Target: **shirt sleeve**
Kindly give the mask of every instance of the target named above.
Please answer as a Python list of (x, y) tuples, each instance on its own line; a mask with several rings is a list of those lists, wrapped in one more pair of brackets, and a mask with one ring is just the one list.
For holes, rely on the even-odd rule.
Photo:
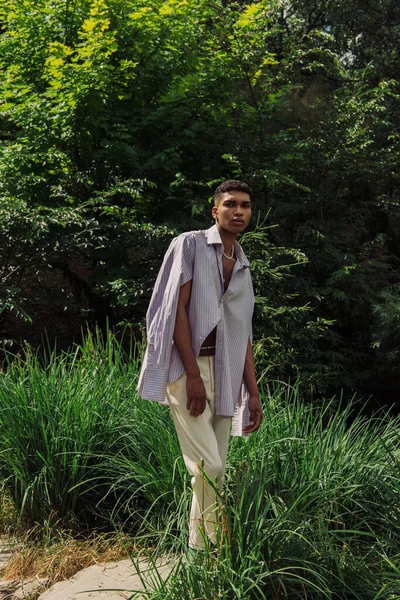
[(146, 316), (147, 336), (147, 346), (145, 359), (139, 381), (139, 393), (142, 398), (160, 401), (164, 401), (167, 382), (175, 323), (180, 287), (192, 279), (195, 256), (195, 241), (194, 236), (183, 234), (172, 241), (166, 253), (156, 281), (152, 296)]

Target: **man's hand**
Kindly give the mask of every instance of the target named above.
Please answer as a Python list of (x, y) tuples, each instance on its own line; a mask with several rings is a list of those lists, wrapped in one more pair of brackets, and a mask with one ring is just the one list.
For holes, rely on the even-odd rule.
[(248, 405), (250, 416), (250, 423), (247, 427), (243, 428), (243, 433), (248, 434), (252, 433), (258, 430), (260, 426), (262, 419), (263, 415), (261, 406), (260, 401), (258, 396), (251, 396), (249, 400)]
[(187, 404), (186, 406), (189, 411), (191, 416), (196, 417), (200, 415), (204, 412), (206, 405), (206, 392), (204, 384), (202, 378), (198, 375), (187, 375), (186, 385), (187, 397)]

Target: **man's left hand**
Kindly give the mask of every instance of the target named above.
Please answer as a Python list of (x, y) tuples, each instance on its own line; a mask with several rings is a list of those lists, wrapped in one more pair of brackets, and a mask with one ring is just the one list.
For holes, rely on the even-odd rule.
[(248, 426), (242, 429), (244, 434), (249, 434), (257, 431), (260, 426), (263, 416), (262, 410), (259, 398), (258, 396), (251, 396), (248, 402), (248, 406), (250, 415), (250, 422)]

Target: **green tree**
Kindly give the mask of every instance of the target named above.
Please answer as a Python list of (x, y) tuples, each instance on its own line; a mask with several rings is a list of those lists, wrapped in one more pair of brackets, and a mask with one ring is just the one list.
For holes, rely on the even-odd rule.
[[(313, 2), (303, 1), (209, 2), (205, 0), (124, 0), (4, 1), (1, 8), (0, 65), (3, 75), (0, 82), (0, 244), (5, 272), (13, 271), (7, 285), (22, 292), (16, 299), (32, 316), (34, 325), (41, 310), (49, 314), (57, 298), (61, 314), (102, 321), (141, 321), (161, 257), (170, 237), (183, 229), (204, 227), (208, 221), (210, 187), (223, 179), (237, 176), (249, 181), (255, 189), (255, 214), (269, 215), (265, 226), (280, 225), (243, 239), (252, 257), (258, 299), (256, 329), (263, 368), (269, 377), (288, 377), (300, 370), (308, 384), (321, 392), (336, 391), (344, 385), (350, 390), (369, 391), (370, 385), (389, 375), (396, 379), (394, 362), (385, 374), (376, 353), (376, 306), (382, 306), (382, 297), (398, 284), (400, 251), (397, 224), (399, 212), (399, 85), (398, 81), (399, 9), (394, 0)], [(11, 322), (8, 310), (2, 312), (3, 329)]]

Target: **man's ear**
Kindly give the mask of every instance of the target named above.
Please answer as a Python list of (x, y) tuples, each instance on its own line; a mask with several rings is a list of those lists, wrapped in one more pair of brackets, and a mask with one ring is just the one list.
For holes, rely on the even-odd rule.
[(212, 209), (212, 215), (215, 220), (217, 219), (218, 208), (217, 206), (213, 206)]

